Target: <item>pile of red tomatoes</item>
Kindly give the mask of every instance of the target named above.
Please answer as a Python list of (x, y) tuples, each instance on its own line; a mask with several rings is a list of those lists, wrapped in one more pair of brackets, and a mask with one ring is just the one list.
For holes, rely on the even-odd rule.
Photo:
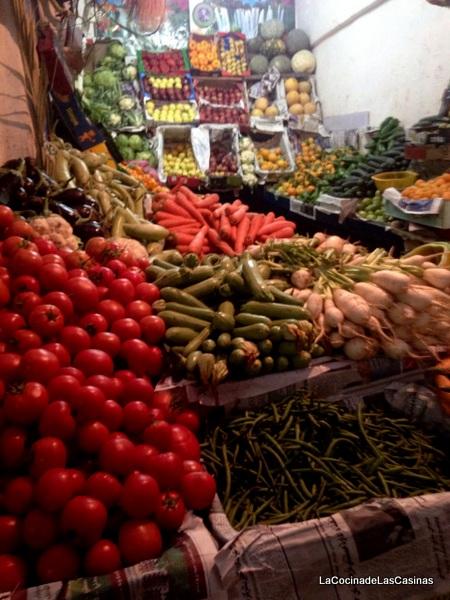
[(32, 227), (6, 207), (0, 206), (0, 593), (39, 583), (110, 573), (119, 567), (158, 557), (172, 534), (181, 525), (187, 509), (202, 510), (211, 505), (216, 484), (200, 463), (200, 447), (195, 434), (200, 426), (197, 413), (175, 403), (169, 394), (153, 392), (155, 382), (162, 371), (164, 358), (159, 344), (164, 336), (164, 322), (152, 313), (151, 304), (160, 297), (157, 287), (145, 281), (145, 261), (137, 264), (130, 255), (120, 254), (114, 243), (98, 237), (90, 240), (85, 251), (61, 252), (50, 242), (36, 237)]

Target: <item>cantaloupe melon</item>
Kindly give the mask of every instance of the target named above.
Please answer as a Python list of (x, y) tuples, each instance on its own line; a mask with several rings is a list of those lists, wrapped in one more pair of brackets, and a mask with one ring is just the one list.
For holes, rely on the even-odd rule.
[(304, 109), (302, 105), (298, 103), (293, 105), (289, 108), (289, 112), (294, 115), (301, 115), (304, 113)]
[(251, 113), (251, 116), (256, 117), (262, 117), (264, 116), (264, 112), (260, 109), (256, 108), (254, 108)]
[(316, 111), (316, 106), (314, 103), (310, 102), (308, 102), (308, 103), (304, 105), (304, 110), (305, 114), (314, 114)]
[(261, 97), (257, 99), (254, 104), (254, 108), (258, 109), (264, 112), (268, 107), (269, 106), (269, 102), (267, 98), (265, 97)]
[(265, 111), (265, 116), (271, 118), (276, 117), (279, 113), (278, 108), (274, 105), (270, 105)]
[(288, 106), (292, 106), (294, 104), (301, 103), (301, 94), (300, 94), (296, 91), (292, 91), (287, 94), (286, 98)]
[(300, 81), (298, 87), (299, 91), (301, 92), (310, 93), (312, 88), (312, 87), (309, 81)]
[(284, 81), (284, 84), (286, 93), (299, 90), (299, 82), (294, 78), (289, 78)]
[(299, 102), (303, 105), (305, 105), (311, 101), (310, 95), (308, 93), (304, 92), (303, 92), (299, 94)]

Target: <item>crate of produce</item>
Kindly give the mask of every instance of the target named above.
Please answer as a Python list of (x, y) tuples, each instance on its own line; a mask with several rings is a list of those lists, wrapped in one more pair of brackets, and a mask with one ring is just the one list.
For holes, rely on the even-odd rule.
[(208, 166), (209, 139), (207, 135), (202, 135), (190, 127), (181, 125), (175, 126), (157, 126), (156, 132), (158, 164), (158, 173), (160, 181), (173, 185), (181, 181), (192, 187), (197, 187), (205, 178), (204, 174)]
[(147, 162), (150, 167), (157, 167), (157, 157), (151, 140), (148, 136), (147, 132), (137, 133), (126, 133), (122, 132), (113, 136), (113, 140), (124, 162), (131, 162), (135, 161), (142, 162)]
[(242, 174), (239, 157), (239, 130), (236, 126), (220, 125), (201, 125), (200, 128), (204, 128), (208, 131), (210, 152), (208, 169), (209, 185), (212, 189), (237, 188), (241, 186), (242, 182)]
[(250, 75), (250, 71), (248, 65), (248, 59), (246, 49), (246, 36), (239, 32), (232, 32), (228, 33), (218, 33), (218, 38), (219, 58), (221, 66), (221, 73), (223, 76), (236, 77), (244, 77)]
[(296, 130), (317, 131), (318, 124), (322, 122), (322, 116), (321, 105), (317, 94), (315, 81), (314, 77), (283, 77), (281, 84), (277, 88), (280, 98), (286, 100), (289, 120), (289, 127)]
[(191, 66), (191, 70), (194, 75), (220, 75), (220, 65), (218, 45), (216, 36), (202, 36), (194, 33), (190, 35), (189, 42), (189, 55)]
[(194, 100), (195, 96), (192, 78), (190, 74), (184, 75), (169, 76), (147, 75), (142, 75), (142, 85), (145, 99), (149, 99), (157, 101), (171, 101), (169, 102)]
[(272, 133), (256, 132), (251, 133), (251, 137), (254, 143), (256, 151), (256, 173), (267, 180), (272, 180), (286, 174), (292, 173), (295, 168), (295, 163), (287, 132), (284, 131), (273, 134)]
[(272, 69), (258, 82), (252, 85), (248, 90), (251, 125), (256, 128), (260, 128), (269, 123), (282, 125), (284, 120), (288, 118), (286, 99), (284, 96), (284, 88), (278, 71)]
[(157, 125), (168, 124), (191, 124), (196, 123), (199, 119), (198, 107), (195, 101), (163, 102), (159, 101), (147, 100), (145, 103), (147, 120)]
[(450, 201), (441, 198), (419, 199), (410, 199), (403, 196), (399, 191), (394, 188), (389, 188), (384, 192), (385, 206), (386, 213), (393, 218), (403, 220), (422, 225), (442, 229), (450, 229)]
[(247, 88), (244, 82), (231, 81), (226, 79), (210, 78), (194, 79), (194, 86), (196, 97), (199, 105), (200, 123), (237, 124), (244, 127), (249, 125)]
[(167, 50), (169, 51), (158, 52), (140, 51), (138, 54), (138, 59), (142, 72), (146, 74), (171, 76), (188, 74), (190, 68), (187, 50)]

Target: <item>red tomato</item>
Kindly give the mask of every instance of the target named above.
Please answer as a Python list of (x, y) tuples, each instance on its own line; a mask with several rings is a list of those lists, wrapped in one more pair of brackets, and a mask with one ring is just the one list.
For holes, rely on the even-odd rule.
[(27, 239), (33, 239), (36, 235), (34, 230), (31, 225), (21, 218), (16, 218), (12, 224), (6, 229), (5, 235), (12, 236), (20, 236)]
[(22, 353), (26, 352), (27, 350), (40, 347), (43, 344), (39, 335), (33, 331), (26, 329), (20, 329), (16, 330), (10, 339), (8, 339), (8, 349), (12, 350), (13, 352)]
[(64, 327), (61, 332), (60, 339), (61, 343), (65, 346), (69, 353), (73, 356), (84, 350), (88, 349), (90, 346), (90, 338), (88, 333), (83, 329), (81, 327), (69, 325)]
[(26, 545), (34, 550), (43, 550), (53, 544), (56, 539), (57, 531), (56, 523), (53, 516), (39, 509), (32, 509), (26, 516), (23, 522), (23, 538)]
[(53, 437), (44, 437), (37, 440), (32, 446), (32, 451), (33, 459), (30, 470), (32, 476), (37, 478), (42, 476), (47, 470), (55, 468), (61, 468), (65, 467), (67, 459), (67, 451), (65, 445), (59, 438)]
[(80, 396), (81, 387), (80, 382), (74, 375), (64, 375), (59, 374), (50, 381), (47, 387), (49, 396), (51, 400), (63, 400), (71, 404)]
[(132, 401), (127, 403), (123, 409), (123, 419), (122, 426), (128, 434), (139, 434), (145, 429), (150, 422), (150, 415), (148, 406), (144, 403), (140, 401)]
[(30, 327), (40, 335), (44, 337), (50, 337), (54, 336), (61, 331), (64, 325), (64, 319), (61, 310), (56, 306), (48, 304), (42, 304), (32, 310), (28, 319)]
[(152, 469), (151, 473), (156, 479), (159, 485), (163, 489), (174, 489), (178, 488), (183, 474), (183, 467), (182, 458), (173, 452), (164, 452), (153, 457), (152, 462)]
[(160, 491), (157, 482), (152, 476), (135, 471), (126, 478), (124, 483), (120, 503), (127, 515), (134, 518), (143, 518), (148, 516), (156, 511), (160, 495)]
[(198, 433), (200, 426), (200, 420), (199, 416), (197, 412), (192, 410), (187, 409), (175, 414), (175, 423), (183, 425), (189, 429), (194, 433)]
[(33, 499), (33, 483), (30, 477), (21, 476), (10, 480), (5, 487), (2, 500), (4, 508), (9, 512), (13, 514), (24, 514), (29, 508)]
[(74, 277), (67, 282), (64, 290), (71, 299), (77, 312), (82, 313), (94, 310), (99, 302), (99, 295), (95, 284), (85, 277)]
[[(65, 265), (64, 260), (59, 254), (51, 253), (43, 255), (43, 264), (50, 264), (50, 263), (54, 264), (58, 264), (63, 266)], [(36, 241), (37, 246), (38, 245), (38, 241)]]
[(181, 490), (184, 500), (189, 508), (196, 510), (202, 510), (210, 507), (214, 498), (216, 491), (216, 483), (214, 478), (205, 471), (188, 473), (181, 478)]
[(149, 360), (148, 371), (149, 375), (153, 376), (157, 376), (161, 375), (163, 369), (164, 361), (164, 355), (162, 349), (156, 346), (148, 346)]
[(0, 308), (4, 307), (5, 306), (9, 303), (10, 299), (10, 293), (8, 288), (6, 284), (1, 280), (0, 281)]
[(63, 532), (70, 535), (75, 536), (75, 539), (84, 545), (91, 545), (101, 537), (107, 521), (107, 512), (105, 507), (100, 501), (95, 498), (80, 495), (73, 498), (67, 503), (63, 510), (61, 520), (61, 527)]
[(78, 469), (70, 468), (72, 469), (68, 469), (72, 484), (73, 490), (74, 495), (78, 495), (81, 494), (85, 486), (86, 480), (84, 473)]
[(123, 390), (120, 396), (120, 399), (123, 404), (133, 401), (140, 401), (150, 406), (154, 392), (152, 384), (145, 378), (138, 378), (136, 377), (125, 382)]
[(103, 405), (99, 416), (99, 420), (112, 432), (117, 431), (121, 427), (123, 416), (123, 409), (118, 403), (113, 400), (106, 400)]
[(115, 372), (115, 377), (119, 379), (124, 383), (133, 380), (131, 379), (135, 379), (135, 376), (133, 372), (129, 370), (119, 370)]
[(16, 516), (10, 515), (0, 515), (0, 554), (9, 553), (15, 551), (19, 544), (21, 536), (20, 525), (20, 521)]
[(92, 576), (106, 575), (115, 571), (121, 567), (121, 558), (118, 546), (111, 541), (106, 539), (103, 539), (98, 541), (87, 551), (84, 564), (87, 575)]
[(25, 249), (36, 252), (37, 251), (37, 247), (34, 243), (27, 240), (22, 236), (14, 234), (8, 236), (4, 241), (2, 245), (2, 252), (3, 256), (7, 257), (11, 257), (20, 249)]
[(92, 375), (100, 374), (108, 376), (112, 375), (114, 367), (111, 357), (105, 352), (101, 350), (91, 349), (86, 349), (78, 353), (75, 357), (74, 366), (79, 369), (88, 377)]
[(165, 420), (165, 418), (163, 412), (158, 408), (150, 408), (151, 422), (151, 424), (155, 422), (156, 421), (161, 421)]
[(21, 371), (26, 381), (34, 380), (45, 384), (56, 375), (60, 367), (58, 359), (52, 352), (44, 349), (30, 349), (22, 357)]
[(80, 268), (83, 269), (87, 267), (91, 264), (91, 260), (89, 256), (85, 251), (81, 250), (75, 250), (65, 257), (65, 262), (67, 269), (76, 269)]
[(0, 463), (4, 469), (16, 469), (21, 465), (25, 457), (25, 453), (26, 435), (24, 430), (20, 428), (11, 426), (4, 429), (0, 433)]
[(153, 445), (161, 451), (165, 451), (169, 450), (171, 441), (171, 426), (165, 421), (155, 421), (145, 429), (142, 436), (145, 443)]
[(125, 438), (119, 438), (110, 436), (110, 438), (101, 446), (99, 457), (99, 461), (102, 469), (111, 473), (121, 475), (126, 475), (131, 472), (134, 466), (134, 444), (129, 440)]
[(122, 342), (134, 338), (140, 338), (141, 330), (139, 325), (134, 319), (130, 318), (122, 318), (124, 319), (119, 319), (113, 322), (111, 327), (111, 331), (119, 337)]
[(113, 271), (107, 267), (99, 265), (95, 265), (88, 270), (88, 276), (90, 280), (94, 282), (98, 286), (104, 286), (108, 287), (113, 280), (115, 279), (115, 275)]
[(98, 452), (103, 444), (109, 437), (109, 430), (104, 424), (98, 421), (92, 421), (81, 426), (78, 432), (78, 444), (81, 450), (90, 454), (94, 454)]
[(66, 322), (72, 317), (74, 310), (72, 301), (66, 293), (59, 291), (52, 291), (47, 294), (42, 298), (42, 302), (56, 306), (60, 309), (63, 315)]
[(35, 307), (40, 305), (42, 301), (41, 297), (37, 294), (33, 292), (23, 292), (15, 296), (13, 300), (12, 306), (14, 310), (18, 312), (27, 318), (30, 313)]
[(136, 296), (137, 298), (145, 301), (151, 305), (160, 298), (160, 293), (159, 288), (155, 285), (151, 283), (144, 282), (137, 285), (136, 290)]
[(40, 293), (40, 285), (38, 279), (37, 279), (31, 275), (20, 275), (12, 280), (11, 286), (11, 290), (14, 295), (24, 292), (32, 292), (38, 294)]
[(119, 353), (121, 344), (120, 338), (115, 334), (110, 332), (104, 331), (105, 332), (100, 332), (94, 335), (91, 341), (91, 347), (100, 350), (104, 351), (112, 357), (114, 357)]
[(61, 400), (57, 400), (48, 405), (45, 409), (40, 419), (39, 426), (39, 431), (42, 436), (52, 436), (66, 441), (72, 438), (75, 434), (76, 424), (71, 412), (70, 405), (66, 402)]
[(77, 416), (77, 420), (82, 423), (87, 421), (100, 419), (106, 398), (102, 390), (97, 387), (90, 385), (81, 386), (80, 395), (76, 403), (76, 408), (78, 412)]
[(46, 389), (42, 384), (35, 382), (27, 382), (12, 387), (5, 397), (4, 404), (4, 409), (6, 417), (13, 423), (19, 425), (28, 425), (39, 419), (48, 404), (48, 393)]
[(170, 426), (170, 439), (169, 446), (170, 450), (176, 453), (185, 460), (199, 460), (201, 454), (199, 442), (194, 434), (184, 426), (175, 424)]
[(100, 332), (106, 332), (108, 328), (108, 323), (105, 317), (99, 313), (88, 313), (82, 317), (79, 321), (78, 325), (87, 331), (89, 335), (93, 336)]
[(155, 391), (153, 396), (152, 403), (152, 407), (160, 409), (163, 413), (164, 417), (162, 417), (170, 422), (175, 421), (175, 415), (180, 410), (184, 403), (176, 396), (172, 390), (162, 390), (160, 391)]
[(110, 298), (119, 302), (125, 306), (135, 299), (135, 289), (132, 283), (127, 279), (121, 277), (111, 282), (109, 289), (109, 296)]
[(60, 468), (50, 468), (41, 475), (36, 485), (36, 500), (41, 509), (47, 512), (56, 512), (62, 509), (72, 497), (74, 494), (74, 487), (72, 475), (70, 469)]
[(16, 275), (32, 275), (41, 269), (42, 265), (42, 258), (39, 253), (31, 250), (22, 248), (16, 251), (10, 260), (9, 267), (12, 273)]
[(203, 471), (205, 470), (203, 465), (200, 462), (192, 460), (184, 460), (182, 464), (183, 464), (183, 474), (187, 474), (192, 472), (196, 472)]
[(25, 585), (26, 571), (25, 565), (23, 561), (17, 557), (9, 554), (0, 555), (0, 593), (9, 592), (14, 592)]
[(151, 315), (143, 318), (139, 323), (141, 328), (142, 334), (142, 338), (149, 344), (159, 344), (164, 337), (166, 329), (164, 321), (159, 317), (155, 315)]
[(120, 529), (119, 534), (119, 548), (122, 556), (125, 562), (130, 565), (143, 561), (159, 557), (162, 551), (162, 538), (158, 527), (153, 521), (139, 520), (125, 522)]
[(101, 501), (108, 508), (119, 501), (122, 491), (122, 486), (116, 477), (115, 477), (109, 473), (98, 471), (93, 474), (87, 479), (85, 487), (85, 494)]
[(41, 266), (39, 273), (39, 277), (42, 287), (48, 291), (55, 290), (63, 290), (69, 279), (69, 276), (65, 267), (56, 263), (48, 263)]
[(103, 254), (106, 248), (107, 243), (104, 237), (98, 236), (94, 236), (88, 240), (85, 246), (86, 253), (91, 257), (95, 259), (95, 260), (99, 260)]
[(20, 314), (4, 310), (0, 312), (0, 330), (2, 339), (7, 340), (19, 329), (22, 329), (26, 326), (24, 318)]
[(97, 309), (98, 312), (104, 316), (107, 320), (109, 324), (115, 322), (116, 320), (124, 318), (126, 314), (125, 308), (118, 302), (114, 300), (108, 299), (104, 299), (99, 302)]
[(19, 354), (4, 352), (0, 354), (0, 380), (3, 382), (8, 382), (13, 380), (17, 378), (19, 374), (21, 366), (21, 358)]
[(6, 229), (11, 226), (14, 221), (15, 216), (11, 208), (5, 205), (0, 205), (0, 231), (2, 232)]
[(56, 245), (50, 240), (43, 238), (35, 238), (34, 242), (36, 245), (40, 254), (44, 257), (44, 256), (48, 256), (60, 258), (60, 257), (54, 254), (57, 250)]
[(145, 273), (139, 268), (135, 266), (131, 266), (122, 273), (121, 272), (121, 277), (129, 280), (133, 285), (135, 287), (140, 284), (145, 282)]
[(121, 275), (127, 268), (126, 264), (120, 260), (116, 259), (112, 259), (107, 262), (106, 266), (113, 271), (113, 272), (116, 276), (117, 277), (121, 277)]
[[(9, 287), (11, 283), (11, 279), (9, 271), (5, 266), (0, 266), (0, 281), (1, 281), (8, 287)], [(1, 241), (0, 243), (0, 253), (1, 251)]]
[(75, 377), (80, 383), (84, 383), (85, 379), (84, 375), (80, 370), (70, 366), (71, 367), (62, 367), (59, 372), (58, 374), (61, 375), (69, 375)]
[(186, 508), (183, 500), (179, 493), (175, 491), (167, 491), (161, 495), (159, 504), (155, 514), (157, 523), (161, 528), (171, 530), (177, 530), (183, 522), (186, 512)]
[(153, 446), (146, 444), (140, 444), (135, 447), (135, 460), (134, 465), (136, 470), (148, 474), (153, 474), (153, 458), (158, 454), (158, 450)]
[(139, 323), (143, 318), (152, 314), (152, 310), (150, 305), (146, 302), (142, 300), (135, 300), (128, 304), (126, 308), (127, 316), (133, 319)]
[(52, 342), (44, 345), (43, 349), (47, 350), (55, 355), (58, 359), (59, 363), (61, 367), (68, 367), (70, 364), (70, 355), (66, 348), (61, 344), (57, 342)]
[(78, 575), (80, 563), (78, 555), (72, 547), (66, 544), (55, 544), (44, 551), (39, 558), (37, 564), (37, 573), (40, 583), (48, 583), (58, 581), (67, 581), (73, 579)]
[(122, 390), (123, 386), (119, 379), (112, 377), (108, 377), (104, 375), (99, 374), (90, 376), (86, 381), (86, 385), (93, 386), (97, 387), (102, 390), (106, 398), (111, 399), (116, 399), (121, 390)]
[(69, 279), (76, 278), (84, 278), (88, 279), (88, 276), (87, 271), (81, 268), (75, 268), (68, 270), (68, 275)]
[(139, 376), (145, 375), (149, 370), (151, 366), (152, 354), (149, 347), (146, 343), (139, 339), (133, 338), (135, 339), (129, 339), (123, 342), (122, 347), (120, 352), (120, 356), (126, 359), (129, 369)]

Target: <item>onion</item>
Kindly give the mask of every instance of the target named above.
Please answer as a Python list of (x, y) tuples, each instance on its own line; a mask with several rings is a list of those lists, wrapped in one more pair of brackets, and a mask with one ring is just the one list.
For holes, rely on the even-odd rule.
[(391, 295), (381, 288), (374, 283), (366, 282), (359, 282), (354, 285), (353, 289), (354, 293), (355, 293), (363, 298), (368, 302), (378, 307), (388, 308), (392, 305), (393, 299)]
[(349, 359), (356, 360), (362, 360), (371, 358), (376, 355), (379, 347), (378, 343), (374, 339), (357, 337), (349, 340), (345, 343), (344, 348), (344, 352)]
[(405, 292), (411, 281), (411, 277), (403, 273), (386, 270), (381, 270), (372, 274), (371, 280), (380, 287), (389, 292), (396, 294)]
[(423, 275), (423, 279), (428, 283), (434, 287), (440, 289), (444, 289), (450, 285), (450, 270), (442, 268), (429, 268), (424, 270)]
[(313, 239), (318, 241), (320, 244), (324, 242), (327, 238), (327, 236), (325, 233), (321, 232), (316, 232), (313, 237)]
[(306, 269), (299, 269), (291, 274), (291, 284), (297, 288), (301, 290), (307, 288), (311, 283), (312, 277), (310, 271)]

